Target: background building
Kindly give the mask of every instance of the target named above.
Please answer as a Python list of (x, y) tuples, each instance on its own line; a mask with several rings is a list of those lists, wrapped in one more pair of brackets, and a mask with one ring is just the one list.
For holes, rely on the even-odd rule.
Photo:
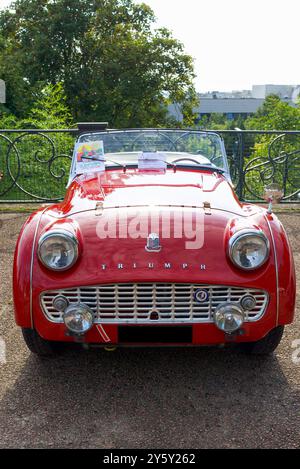
[[(262, 104), (268, 95), (274, 94), (278, 95), (281, 99), (292, 106), (296, 105), (300, 92), (300, 85), (280, 85), (267, 84), (263, 85), (253, 85), (251, 90), (240, 90), (229, 92), (215, 91), (204, 93), (198, 93), (200, 104), (195, 110), (199, 119), (204, 116), (210, 117), (211, 115), (216, 113), (224, 115), (227, 119), (232, 120), (241, 117), (245, 118), (255, 113)], [(178, 120), (182, 121), (182, 116), (179, 105), (172, 104), (169, 109), (170, 114)]]
[[(293, 102), (294, 104), (300, 92), (300, 85), (295, 86), (291, 85), (280, 85), (266, 84), (264, 85), (254, 85), (252, 88), (252, 97), (259, 99), (264, 99), (271, 94), (275, 94), (280, 97), (283, 101)], [(298, 89), (298, 94), (297, 92)]]
[(200, 98), (200, 105), (195, 111), (199, 116), (200, 119), (203, 116), (209, 116), (215, 113), (225, 115), (227, 119), (231, 120), (235, 119), (240, 116), (247, 117), (252, 114), (256, 112), (263, 103), (265, 99), (245, 98), (218, 98), (214, 99), (206, 98)]

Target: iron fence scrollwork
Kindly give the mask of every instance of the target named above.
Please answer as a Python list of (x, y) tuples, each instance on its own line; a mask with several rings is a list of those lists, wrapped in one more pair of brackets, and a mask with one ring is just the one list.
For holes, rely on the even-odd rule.
[[(66, 130), (6, 130), (0, 131), (0, 202), (49, 202), (61, 200), (64, 196), (66, 186), (68, 178), (74, 143), (80, 129), (68, 129)], [(282, 187), (284, 194), (283, 202), (300, 203), (300, 131), (262, 131), (226, 130), (213, 132), (220, 134), (224, 141), (227, 153), (231, 175), (239, 199), (245, 201), (263, 201), (264, 187), (275, 182)]]
[(0, 189), (0, 202), (32, 202), (37, 201), (49, 202), (61, 200), (63, 196), (68, 178), (74, 142), (74, 133), (72, 129), (64, 132), (60, 131), (45, 131), (21, 130), (19, 131), (0, 131), (0, 172), (1, 176)]

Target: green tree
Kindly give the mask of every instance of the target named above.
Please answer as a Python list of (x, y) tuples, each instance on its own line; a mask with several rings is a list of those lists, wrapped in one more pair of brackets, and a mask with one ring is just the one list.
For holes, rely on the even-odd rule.
[(156, 126), (168, 124), (167, 105), (172, 102), (177, 102), (182, 108), (186, 125), (193, 123), (193, 108), (197, 102), (196, 95), (193, 84), (194, 75), (192, 58), (184, 53), (183, 45), (173, 37), (167, 29), (154, 29), (155, 18), (152, 10), (146, 4), (136, 4), (131, 0), (16, 0), (11, 7), (0, 14), (0, 76), (7, 81), (8, 95), (8, 108), (17, 115), (24, 117), (45, 85), (62, 82), (67, 98), (67, 102), (75, 119), (90, 120), (107, 120), (113, 126), (125, 127), (142, 126)]
[(277, 95), (269, 95), (264, 102), (255, 115), (247, 119), (245, 123), (245, 127), (250, 130), (300, 130), (300, 108), (291, 106), (287, 103), (282, 101)]
[(30, 127), (47, 129), (52, 128), (57, 129), (64, 128), (68, 128), (73, 125), (73, 122), (71, 113), (66, 102), (66, 97), (63, 88), (62, 83), (58, 83), (57, 85), (47, 85), (41, 92), (33, 107), (30, 111), (27, 119), (23, 120), (22, 124), (24, 128), (30, 128)]
[(40, 91), (33, 106), (29, 111), (27, 117), (23, 118), (19, 118), (11, 113), (4, 113), (0, 119), (0, 128), (29, 129), (57, 129), (68, 128), (74, 124), (71, 113), (67, 105), (62, 83), (58, 83), (57, 85), (48, 85)]
[(197, 123), (197, 127), (202, 129), (221, 130), (234, 130), (235, 128), (244, 129), (245, 119), (247, 118), (241, 115), (233, 119), (228, 119), (225, 114), (217, 113), (213, 113), (209, 116), (205, 115), (200, 118)]

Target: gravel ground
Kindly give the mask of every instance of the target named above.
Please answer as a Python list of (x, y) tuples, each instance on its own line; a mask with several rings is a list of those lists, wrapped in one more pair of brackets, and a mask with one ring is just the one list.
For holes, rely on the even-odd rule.
[[(0, 291), (1, 295), (0, 322), (0, 340), (5, 340), (7, 363), (0, 365), (0, 447), (47, 448), (52, 447), (75, 448), (211, 448), (300, 448), (300, 362), (297, 366), (292, 360), (292, 341), (300, 338), (300, 321), (298, 315), (295, 323), (287, 328), (282, 342), (274, 356), (266, 359), (243, 356), (235, 352), (216, 349), (169, 349), (139, 350), (123, 349), (110, 354), (100, 350), (75, 352), (71, 350), (57, 359), (41, 361), (29, 353), (24, 344), (19, 329), (14, 325), (11, 284), (12, 259), (16, 240), (26, 214), (0, 214)], [(300, 213), (279, 214), (289, 235), (294, 251), (297, 268), (300, 272), (299, 232)]]

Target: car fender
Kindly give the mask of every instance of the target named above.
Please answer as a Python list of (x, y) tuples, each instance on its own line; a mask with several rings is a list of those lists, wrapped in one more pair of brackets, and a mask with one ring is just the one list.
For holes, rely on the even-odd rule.
[(15, 320), (18, 326), (25, 328), (33, 328), (32, 309), (32, 271), (33, 257), (35, 254), (35, 247), (43, 213), (47, 209), (43, 208), (33, 213), (28, 219), (27, 219), (22, 228), (17, 241), (14, 258), (13, 271), (13, 293)]
[(270, 230), (272, 238), (273, 246), (276, 258), (277, 293), (277, 325), (289, 324), (293, 322), (295, 312), (296, 290), (296, 276), (292, 250), (285, 229), (275, 214), (268, 214), (266, 217)]

